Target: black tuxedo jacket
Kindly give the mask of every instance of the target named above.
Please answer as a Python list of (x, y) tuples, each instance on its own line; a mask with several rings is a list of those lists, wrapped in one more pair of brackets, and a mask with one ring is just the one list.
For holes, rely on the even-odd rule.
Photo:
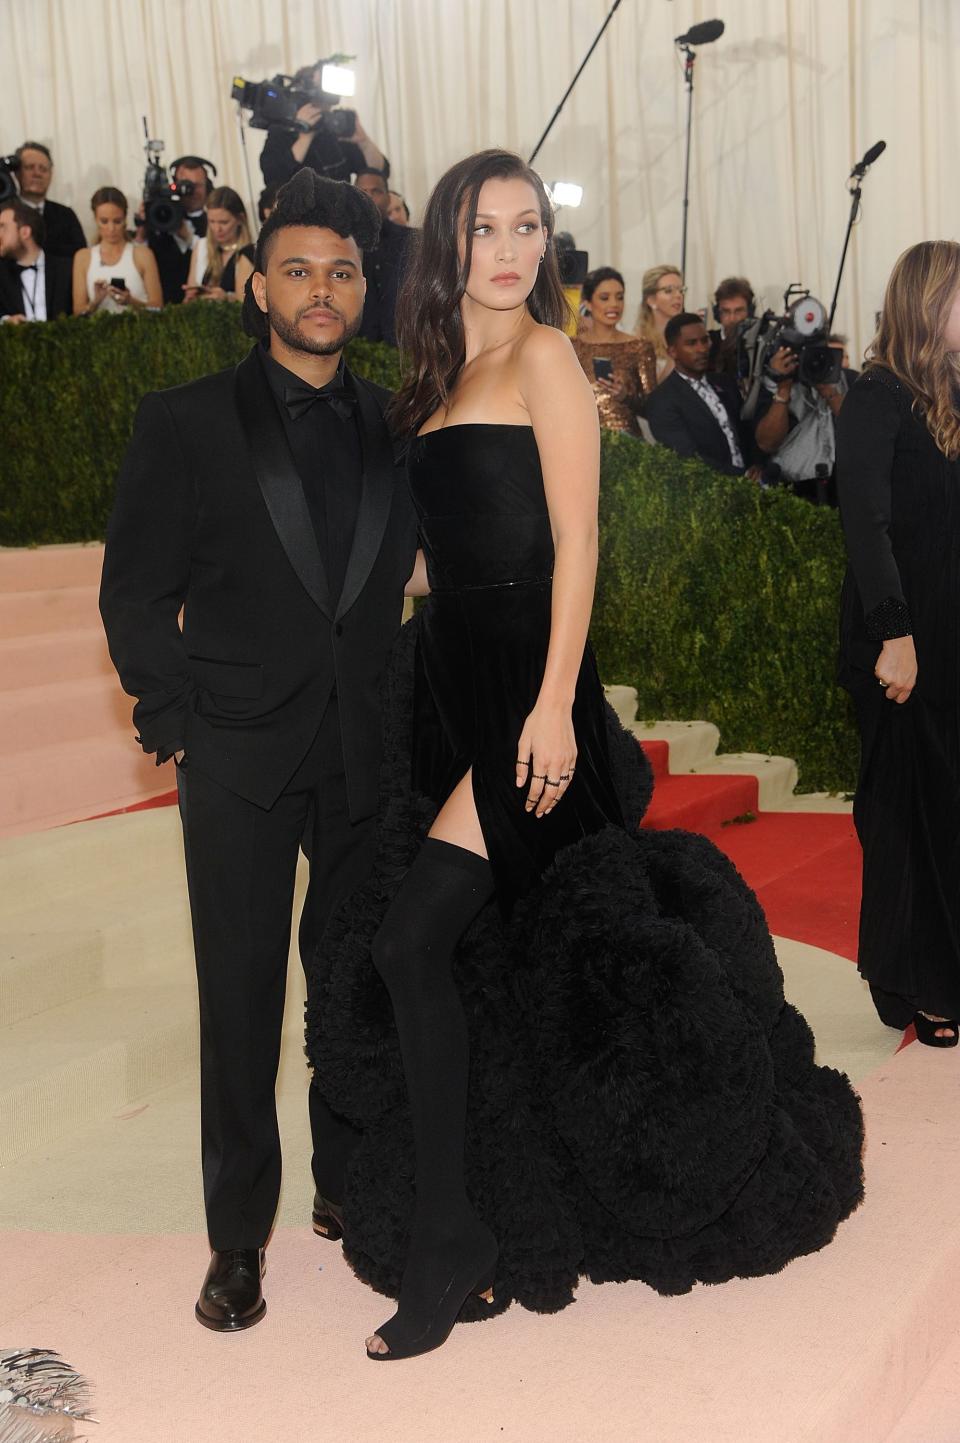
[[(643, 413), (656, 440), (684, 457), (696, 456), (729, 475), (741, 474), (741, 469), (733, 466), (727, 441), (720, 425), (706, 404), (676, 371), (672, 371), (654, 390), (646, 400)], [(711, 372), (704, 378), (714, 389), (725, 406), (746, 464), (750, 461), (751, 440), (740, 420), (741, 400), (737, 384), (728, 376)]]
[[(59, 316), (72, 314), (72, 263), (68, 259), (45, 252), (46, 303), (48, 320)], [(19, 268), (13, 260), (0, 260), (0, 315), (25, 314), (22, 293)]]
[[(416, 553), (416, 515), (383, 418), (388, 391), (351, 376), (357, 396), (363, 459), (362, 492), (340, 603), (333, 606), (302, 483), (288, 446), (279, 410), (253, 351), (238, 367), (142, 399), (121, 473), (106, 543), (100, 605), (111, 654), (125, 690), (138, 699), (133, 715), (144, 750), (165, 756), (183, 747), (190, 763), (228, 789), (265, 808), (273, 804), (305, 755), (335, 686), (339, 706), (351, 821), (376, 812), (381, 745), (380, 686)], [(190, 460), (181, 451), (180, 437), (190, 437)]]
[(383, 219), (378, 246), (363, 253), (363, 270), (367, 285), (360, 335), (367, 339), (383, 341), (396, 346), (396, 312), (398, 296), (410, 250), (417, 233), (413, 228), (398, 225), (388, 219)]
[(74, 210), (70, 207), (51, 200), (45, 200), (42, 213), (45, 238), (43, 248), (46, 254), (59, 256), (71, 261), (74, 254), (88, 244), (81, 224)]

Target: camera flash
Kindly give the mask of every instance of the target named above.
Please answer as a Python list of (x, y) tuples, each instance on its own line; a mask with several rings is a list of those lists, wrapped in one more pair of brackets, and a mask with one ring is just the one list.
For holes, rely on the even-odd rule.
[(578, 184), (562, 181), (555, 181), (550, 189), (553, 201), (557, 207), (566, 206), (575, 208), (580, 206), (583, 194), (583, 188)]
[(356, 87), (356, 77), (352, 69), (334, 64), (326, 64), (322, 67), (321, 76), (321, 87), (324, 92), (342, 97), (354, 96)]

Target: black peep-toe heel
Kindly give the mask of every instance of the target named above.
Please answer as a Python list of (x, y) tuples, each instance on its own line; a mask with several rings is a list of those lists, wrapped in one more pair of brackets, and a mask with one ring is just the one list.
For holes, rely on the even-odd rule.
[(448, 1283), (437, 1303), (428, 1322), (422, 1326), (406, 1324), (402, 1316), (402, 1287), (400, 1306), (395, 1316), (375, 1332), (390, 1350), (386, 1353), (367, 1351), (367, 1356), (374, 1361), (390, 1361), (414, 1357), (439, 1348), (447, 1339), (465, 1302), (471, 1294), (476, 1294), (489, 1304), (493, 1303), (494, 1278), (499, 1251), (494, 1235), (484, 1228), (487, 1237), (482, 1245), (473, 1250), (471, 1257), (455, 1265)]
[[(950, 1048), (956, 1046), (960, 1037), (960, 1024), (955, 1020), (950, 1019), (934, 1020), (925, 1016), (922, 1012), (918, 1011), (914, 1016), (914, 1023), (918, 1041), (927, 1046), (942, 1048)], [(942, 1029), (949, 1029), (951, 1035), (944, 1037), (936, 1036), (937, 1031)]]

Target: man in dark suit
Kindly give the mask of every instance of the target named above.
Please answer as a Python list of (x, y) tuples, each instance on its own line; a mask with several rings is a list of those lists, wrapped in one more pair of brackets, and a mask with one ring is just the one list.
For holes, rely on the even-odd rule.
[[(310, 859), (310, 882), (300, 926), (300, 947), (310, 986), (320, 985), (312, 961), (330, 911), (367, 876), (373, 859), (381, 745), (380, 686), (416, 557), (416, 519), (382, 414), (390, 394), (348, 372), (341, 352), (359, 326), (363, 302), (362, 252), (376, 243), (379, 218), (372, 204), (351, 186), (303, 170), (284, 188), (260, 236), (244, 314), (249, 332), (264, 338), (236, 368), (143, 399), (119, 480), (104, 562), (101, 609), (111, 653), (125, 689), (138, 698), (133, 714), (143, 749), (176, 760), (200, 994), (203, 1179), (212, 1258), (195, 1312), (199, 1322), (220, 1332), (248, 1327), (263, 1316), (261, 1266), (279, 1195), (280, 1155), (274, 1092), (279, 1053), (297, 849)], [(310, 1088), (316, 1231), (338, 1238), (345, 1168), (357, 1134)]]
[[(697, 456), (718, 470), (731, 475), (745, 474), (750, 456), (751, 441), (740, 419), (741, 398), (736, 384), (730, 377), (717, 373), (709, 374), (710, 341), (702, 319), (693, 313), (682, 313), (671, 318), (666, 327), (664, 337), (668, 353), (674, 361), (674, 369), (655, 389), (646, 401), (643, 412), (655, 440), (684, 456)], [(757, 474), (752, 466), (749, 475)]]
[(6, 323), (49, 320), (72, 313), (72, 263), (63, 257), (47, 254), (44, 245), (44, 220), (36, 211), (16, 198), (0, 205), (0, 320)]
[(25, 141), (17, 150), (17, 177), (21, 198), (42, 215), (45, 225), (47, 254), (72, 259), (73, 255), (88, 244), (81, 223), (72, 208), (46, 198), (53, 176), (53, 164), (51, 152), (45, 145), (34, 141)]
[(383, 341), (391, 345), (397, 345), (395, 318), (398, 294), (410, 248), (416, 233), (412, 228), (396, 224), (388, 218), (391, 201), (386, 179), (380, 171), (365, 168), (355, 177), (355, 185), (366, 193), (377, 207), (382, 216), (379, 242), (376, 248), (364, 254), (364, 273), (367, 280), (367, 291), (360, 334), (366, 339)]

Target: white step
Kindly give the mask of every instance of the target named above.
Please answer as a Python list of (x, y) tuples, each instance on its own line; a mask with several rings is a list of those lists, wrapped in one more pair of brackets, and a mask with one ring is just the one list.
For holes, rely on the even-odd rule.
[(53, 911), (48, 905), (46, 920), (39, 908), (15, 918), (5, 906), (3, 917), (3, 949), (0, 955), (0, 1028), (99, 989), (147, 985), (161, 977), (192, 988), (194, 976), (191, 929), (185, 875), (166, 870), (155, 886), (137, 896), (118, 894), (107, 909), (102, 894), (91, 893), (72, 897), (67, 907)]
[(758, 781), (758, 808), (763, 812), (786, 810), (790, 808), (798, 778), (797, 764), (791, 758), (757, 753), (723, 753), (713, 757), (710, 761), (693, 766), (688, 770), (701, 775), (755, 775)]
[(95, 990), (103, 984), (104, 974), (101, 943), (96, 932), (74, 930), (53, 934), (42, 932), (14, 932), (5, 926), (0, 959), (0, 1029), (49, 1009), (64, 1005)]
[(182, 836), (177, 808), (171, 806), (83, 823), (19, 837), (0, 839), (0, 908), (7, 923), (18, 917), (33, 916), (46, 907), (60, 916), (67, 927), (72, 923), (76, 898), (84, 895), (97, 897), (103, 924), (117, 905), (140, 901), (149, 906), (156, 888), (180, 878), (183, 867)]
[(0, 1034), (0, 1167), (25, 1154), (179, 1079), (196, 1065), (198, 1030), (196, 995), (185, 986), (167, 985), (100, 991), (3, 1028)]

